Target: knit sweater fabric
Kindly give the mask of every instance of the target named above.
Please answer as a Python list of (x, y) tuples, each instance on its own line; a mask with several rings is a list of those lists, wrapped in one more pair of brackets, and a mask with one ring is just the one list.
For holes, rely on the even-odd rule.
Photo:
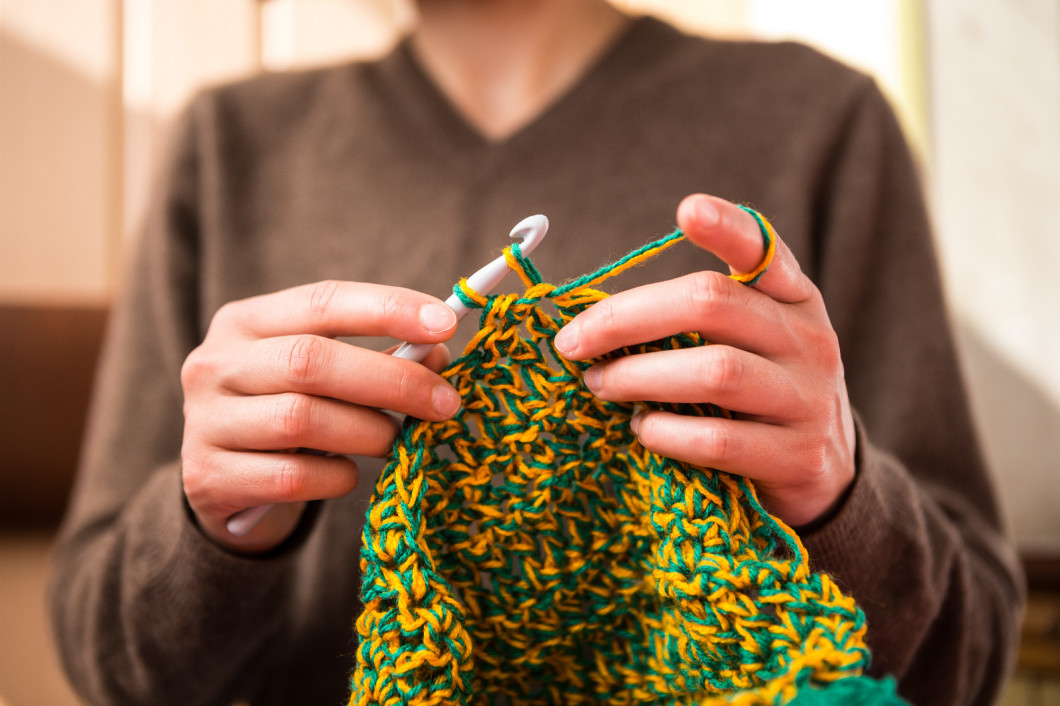
[[(547, 213), (553, 229), (533, 260), (554, 281), (583, 274), (672, 229), (676, 203), (688, 193), (704, 192), (752, 205), (768, 217), (822, 293), (839, 340), (858, 427), (856, 480), (834, 514), (800, 532), (815, 571), (827, 572), (866, 612), (873, 674), (894, 674), (901, 694), (915, 704), (990, 703), (1012, 664), (1023, 588), (1014, 554), (1006, 542), (960, 378), (917, 173), (891, 111), (871, 80), (801, 45), (692, 39), (653, 19), (635, 22), (578, 81), (530, 124), (499, 143), (484, 138), (444, 99), (405, 43), (379, 61), (261, 77), (205, 91), (187, 109), (110, 326), (81, 469), (56, 553), (51, 605), (63, 661), (76, 688), (92, 703), (228, 704), (338, 703), (345, 695), (355, 646), (360, 531), (379, 463), (363, 459), (359, 489), (345, 498), (313, 504), (293, 538), (267, 556), (241, 557), (218, 548), (197, 529), (181, 493), (181, 362), (202, 340), (214, 312), (226, 302), (326, 278), (378, 282), (446, 296), (455, 280), (495, 255), (513, 224), (530, 213)], [(684, 258), (659, 259), (622, 277), (621, 288), (720, 266), (712, 256), (696, 251)], [(382, 349), (391, 341), (351, 341)]]

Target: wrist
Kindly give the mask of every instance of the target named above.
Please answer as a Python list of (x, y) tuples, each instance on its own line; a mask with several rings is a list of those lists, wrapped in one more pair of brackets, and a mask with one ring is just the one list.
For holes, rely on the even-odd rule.
[(800, 487), (775, 488), (759, 485), (758, 490), (761, 501), (766, 510), (793, 529), (804, 531), (826, 524), (839, 513), (848, 499), (856, 477), (856, 462), (852, 456), (849, 464), (838, 464), (831, 470), (822, 473), (817, 483)]

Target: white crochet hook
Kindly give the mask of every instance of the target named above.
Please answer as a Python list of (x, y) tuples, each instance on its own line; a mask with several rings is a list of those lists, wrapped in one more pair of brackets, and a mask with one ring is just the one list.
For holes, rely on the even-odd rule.
[[(520, 250), (523, 255), (529, 255), (541, 241), (547, 232), (549, 224), (547, 217), (539, 214), (522, 219), (511, 231), (509, 237), (520, 240)], [(501, 282), (510, 270), (503, 254), (492, 261), (467, 278), (468, 287), (474, 291), (483, 294), (488, 293)], [(269, 504), (246, 509), (235, 514), (227, 520), (226, 527), (230, 534), (239, 537), (246, 536), (274, 506)], [(404, 342), (393, 353), (394, 357), (421, 362), (436, 344), (416, 344)], [(455, 293), (444, 302), (455, 312), (458, 321), (471, 311)]]

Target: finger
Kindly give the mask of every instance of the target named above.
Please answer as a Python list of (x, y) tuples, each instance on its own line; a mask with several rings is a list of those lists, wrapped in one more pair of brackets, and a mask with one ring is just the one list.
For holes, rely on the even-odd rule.
[(330, 399), (295, 393), (286, 393), (277, 395), (221, 397), (206, 418), (189, 417), (185, 423), (204, 430), (203, 438), (212, 445), (231, 450), (264, 450), (277, 451), (294, 448), (316, 449), (330, 453), (385, 457), (390, 450), (399, 430), (399, 423), (389, 415), (378, 410)]
[[(703, 194), (697, 194), (685, 198), (678, 207), (677, 218), (679, 226), (690, 241), (716, 255), (729, 266), (734, 273), (752, 272), (761, 264), (766, 254), (766, 248), (761, 226), (752, 214), (726, 200)], [(811, 281), (803, 274), (797, 261), (780, 237), (773, 232), (770, 237), (776, 236), (776, 250), (767, 270), (755, 284), (755, 288), (780, 302), (793, 303), (804, 301), (812, 296), (815, 288)]]
[(650, 410), (631, 419), (631, 427), (644, 447), (661, 455), (706, 468), (713, 468), (753, 479), (760, 500), (768, 511), (794, 526), (806, 524), (821, 516), (845, 493), (853, 479), (852, 449), (849, 473), (838, 473), (829, 467), (821, 445), (807, 438), (803, 431), (790, 427), (716, 417), (694, 417)]
[(638, 415), (630, 422), (635, 434), (644, 447), (658, 454), (705, 468), (712, 468), (744, 476), (766, 483), (784, 481), (798, 475), (802, 469), (789, 466), (784, 459), (795, 457), (785, 452), (788, 441), (793, 441), (794, 432), (786, 428), (753, 421), (728, 419), (723, 417), (695, 417), (659, 411), (648, 411)]
[(620, 348), (665, 338), (689, 331), (698, 331), (707, 341), (736, 346), (768, 357), (783, 349), (787, 341), (788, 328), (775, 301), (717, 272), (697, 272), (677, 279), (646, 285), (621, 292), (601, 300), (566, 324), (555, 339), (556, 346), (565, 357), (576, 361), (592, 358)]
[(210, 328), (213, 336), (232, 335), (260, 338), (300, 334), (312, 334), (327, 337), (352, 336), (388, 336), (414, 342), (434, 342), (448, 339), (455, 330), (457, 319), (455, 313), (437, 298), (408, 289), (356, 282), (324, 281), (245, 299), (225, 305), (216, 314)]
[(226, 517), (249, 507), (272, 504), (297, 502), (340, 497), (350, 492), (356, 487), (358, 479), (357, 464), (343, 456), (320, 456), (298, 453), (284, 453), (219, 451), (215, 450), (209, 454), (207, 470), (184, 474), (185, 494), (197, 513)]
[(336, 399), (360, 405), (386, 409), (433, 421), (450, 418), (459, 408), (459, 395), (453, 387), (437, 374), (422, 365), (319, 336), (300, 335), (255, 340), (227, 350), (224, 360), (211, 361), (207, 355), (196, 359), (194, 365), (206, 368), (217, 366), (215, 371), (199, 371), (186, 364), (184, 374), (187, 387), (192, 386), (195, 375), (215, 375), (219, 385), (232, 393), (248, 395), (266, 395), (293, 392)]
[(777, 420), (786, 419), (790, 409), (800, 409), (797, 392), (784, 368), (763, 358), (729, 346), (712, 345), (703, 347), (663, 351), (622, 357), (593, 366), (584, 375), (585, 384), (598, 398), (608, 401), (645, 401), (701, 403), (707, 401), (732, 411), (764, 419)]

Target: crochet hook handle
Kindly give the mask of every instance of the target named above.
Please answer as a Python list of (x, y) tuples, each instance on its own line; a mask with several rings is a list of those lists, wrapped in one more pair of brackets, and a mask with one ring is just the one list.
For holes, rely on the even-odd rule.
[[(546, 235), (549, 225), (547, 217), (537, 214), (523, 219), (510, 231), (509, 238), (521, 239), (520, 250), (523, 255), (529, 255)], [(467, 278), (468, 287), (477, 292), (484, 294), (493, 289), (510, 271), (504, 256), (499, 256)], [(245, 509), (235, 514), (227, 520), (226, 527), (230, 534), (237, 537), (242, 537), (249, 533), (265, 516), (274, 505), (268, 504)], [(419, 344), (404, 342), (393, 353), (394, 357), (421, 362), (435, 345), (431, 343)], [(471, 311), (454, 293), (445, 302), (456, 314), (458, 321)]]

